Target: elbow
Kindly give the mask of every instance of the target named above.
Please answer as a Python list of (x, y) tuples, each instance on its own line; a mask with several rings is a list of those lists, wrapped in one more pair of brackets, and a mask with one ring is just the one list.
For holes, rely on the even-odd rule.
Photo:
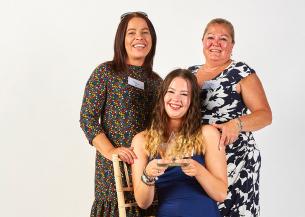
[(152, 203), (152, 201), (146, 200), (141, 200), (137, 198), (135, 198), (138, 206), (142, 209), (147, 209)]
[(218, 202), (224, 202), (227, 197), (227, 191), (222, 191), (224, 192), (219, 192), (219, 194), (215, 197), (217, 198), (213, 198)]
[(265, 118), (266, 124), (266, 126), (271, 125), (272, 121), (272, 114), (271, 110), (269, 111), (268, 112)]
[(152, 204), (153, 200), (149, 198), (144, 198), (140, 196), (138, 196), (135, 192), (135, 199), (138, 206), (142, 209), (147, 209)]
[(226, 184), (224, 184), (215, 195), (213, 199), (218, 202), (224, 202), (227, 197), (228, 191), (228, 185)]
[(272, 112), (270, 110), (270, 113), (268, 121), (268, 125), (271, 125), (273, 117), (272, 119)]
[(137, 201), (138, 206), (142, 209), (147, 209), (151, 204), (146, 203), (142, 202), (139, 202)]

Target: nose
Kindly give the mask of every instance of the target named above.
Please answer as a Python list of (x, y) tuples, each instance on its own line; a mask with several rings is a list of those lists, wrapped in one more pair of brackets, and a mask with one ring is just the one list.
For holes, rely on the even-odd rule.
[(218, 45), (219, 44), (219, 40), (216, 36), (212, 41), (213, 46), (214, 45)]
[(136, 39), (142, 39), (143, 37), (141, 32), (137, 32), (136, 35)]
[(177, 93), (176, 93), (172, 96), (172, 100), (175, 101), (179, 101), (181, 99), (181, 95)]

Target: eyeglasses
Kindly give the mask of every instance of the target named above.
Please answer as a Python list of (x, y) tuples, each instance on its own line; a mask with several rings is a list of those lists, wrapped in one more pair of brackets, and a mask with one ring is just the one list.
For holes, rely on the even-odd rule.
[(120, 18), (122, 20), (127, 16), (131, 14), (137, 13), (142, 15), (146, 17), (148, 17), (148, 15), (144, 12), (140, 11), (137, 11), (133, 12), (127, 12), (122, 14)]

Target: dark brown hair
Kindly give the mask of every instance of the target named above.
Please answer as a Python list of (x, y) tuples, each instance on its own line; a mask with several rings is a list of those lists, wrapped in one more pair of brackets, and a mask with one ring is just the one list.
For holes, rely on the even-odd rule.
[(225, 19), (221, 18), (217, 18), (213, 19), (206, 25), (203, 35), (203, 38), (207, 32), (208, 29), (211, 25), (216, 24), (222, 25), (226, 26), (229, 30), (230, 35), (232, 39), (232, 42), (234, 45), (235, 41), (235, 36), (234, 27), (233, 27), (232, 23)]
[(127, 69), (126, 58), (127, 60), (127, 54), (125, 46), (125, 38), (128, 25), (129, 22), (132, 18), (137, 17), (141, 18), (145, 20), (148, 26), (152, 39), (152, 45), (151, 49), (145, 59), (143, 66), (143, 67), (147, 69), (145, 70), (152, 71), (153, 64), (153, 60), (155, 53), (157, 39), (155, 30), (152, 23), (146, 15), (140, 12), (134, 12), (126, 14), (123, 18), (122, 16), (122, 18), (117, 29), (115, 38), (114, 47), (114, 56), (112, 62), (113, 67), (115, 71), (119, 72), (120, 71), (126, 71)]

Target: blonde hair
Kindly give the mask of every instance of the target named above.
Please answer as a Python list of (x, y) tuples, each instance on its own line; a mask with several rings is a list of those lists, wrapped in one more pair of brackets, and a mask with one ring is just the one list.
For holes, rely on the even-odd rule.
[(202, 133), (202, 131), (200, 128), (194, 135), (188, 135), (184, 136), (181, 132), (177, 133), (173, 139), (175, 145), (171, 148), (169, 152), (167, 152), (168, 144), (168, 138), (164, 138), (161, 136), (163, 132), (159, 132), (155, 129), (150, 129), (145, 131), (145, 139), (146, 141), (145, 148), (148, 152), (150, 157), (156, 157), (159, 155), (164, 158), (179, 158), (188, 157), (194, 154), (203, 154), (205, 151), (205, 144)]
[(234, 28), (231, 22), (225, 19), (221, 18), (214, 18), (216, 19), (212, 19), (206, 26), (204, 30), (203, 37), (204, 37), (207, 32), (208, 28), (212, 25), (217, 24), (226, 26), (229, 29), (229, 33), (232, 39), (232, 42), (234, 45), (235, 41), (235, 33)]

